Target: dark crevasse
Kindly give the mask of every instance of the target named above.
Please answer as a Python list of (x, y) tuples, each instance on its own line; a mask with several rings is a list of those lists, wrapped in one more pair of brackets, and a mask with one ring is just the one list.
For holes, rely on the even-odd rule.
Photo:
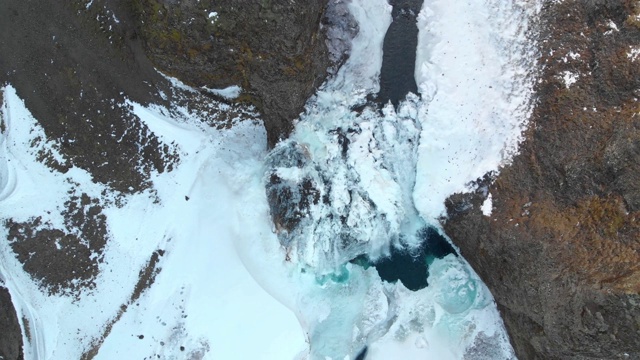
[(396, 108), (400, 101), (404, 99), (408, 92), (418, 94), (414, 73), (418, 40), (417, 16), (422, 6), (423, 0), (390, 0), (389, 3), (393, 6), (392, 15), (393, 20), (388, 29), (384, 39), (383, 48), (383, 59), (380, 78), (380, 89), (377, 100), (384, 104), (390, 101)]

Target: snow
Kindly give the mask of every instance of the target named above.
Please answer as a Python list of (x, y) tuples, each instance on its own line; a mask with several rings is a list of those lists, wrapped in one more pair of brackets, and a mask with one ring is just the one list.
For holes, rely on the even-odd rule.
[[(31, 329), (37, 329), (31, 342), (24, 336), (26, 358), (52, 359), (56, 358), (77, 359), (99, 338), (106, 325), (115, 319), (122, 304), (129, 308), (114, 325), (97, 355), (98, 360), (122, 357), (141, 358), (159, 355), (166, 359), (201, 352), (232, 359), (258, 358), (271, 359), (293, 358), (305, 348), (304, 334), (294, 314), (262, 288), (246, 269), (247, 257), (258, 238), (271, 238), (264, 243), (278, 244), (269, 226), (268, 210), (258, 174), (266, 145), (264, 129), (250, 122), (244, 122), (227, 131), (219, 131), (203, 126), (197, 119), (167, 117), (156, 107), (145, 108), (132, 103), (134, 112), (166, 143), (174, 142), (180, 147), (183, 160), (172, 173), (153, 174), (154, 196), (150, 191), (124, 197), (122, 208), (112, 204), (104, 209), (108, 222), (110, 239), (95, 290), (82, 292), (79, 301), (70, 296), (49, 296), (23, 271), (6, 242), (0, 242), (0, 271), (16, 303), (19, 319), (27, 318)], [(45, 134), (9, 85), (5, 90), (3, 113), (7, 129), (2, 138), (2, 218), (10, 217), (20, 221), (39, 214), (56, 226), (62, 223), (59, 212), (71, 187), (69, 180), (82, 184), (82, 191), (99, 198), (105, 187), (92, 183), (90, 175), (74, 167), (65, 175), (50, 170), (36, 160), (36, 150), (30, 147), (32, 139)], [(154, 285), (134, 304), (127, 303), (141, 270), (155, 249), (165, 250)], [(283, 261), (277, 249), (256, 249), (265, 260), (254, 262), (261, 266), (265, 262), (277, 267)], [(55, 144), (48, 142), (41, 147), (54, 148)], [(279, 272), (276, 279), (288, 279)], [(279, 281), (272, 281), (274, 287), (281, 286)]]
[[(158, 178), (154, 183), (163, 204), (152, 213), (145, 202), (132, 203), (132, 213), (145, 213), (144, 223), (140, 224), (136, 234), (138, 238), (159, 238), (166, 242), (165, 248), (168, 254), (154, 285), (141, 299), (140, 306), (128, 311), (113, 329), (114, 336), (107, 338), (97, 357), (107, 359), (128, 356), (140, 358), (159, 351), (167, 358), (181, 355), (180, 345), (186, 346), (188, 352), (200, 352), (240, 359), (247, 358), (292, 358), (304, 348), (304, 337), (293, 314), (260, 287), (246, 269), (241, 249), (252, 246), (243, 242), (253, 242), (262, 237), (272, 238), (264, 196), (250, 172), (260, 167), (259, 157), (266, 147), (264, 131), (251, 123), (242, 123), (229, 132), (223, 134), (212, 130), (201, 133), (195, 128), (177, 126), (174, 119), (166, 118), (158, 111), (134, 105), (134, 110), (164, 141), (180, 143), (187, 152), (186, 159), (172, 177), (162, 181)], [(112, 216), (114, 227), (128, 228), (129, 216), (122, 218)], [(273, 259), (268, 252), (263, 252), (273, 267), (283, 260), (279, 257)], [(167, 349), (158, 350), (158, 342), (164, 339)], [(161, 232), (153, 228), (162, 223), (168, 224)], [(130, 335), (138, 333), (146, 335), (143, 341)], [(166, 326), (156, 326), (159, 321), (165, 322)]]
[(535, 50), (533, 41), (527, 37), (528, 21), (538, 12), (539, 2), (494, 0), (470, 1), (425, 0), (418, 19), (419, 34), (416, 67), (416, 80), (424, 103), (418, 111), (422, 129), (415, 196), (416, 206), (424, 218), (436, 218), (444, 214), (444, 201), (451, 193), (468, 191), (468, 183), (481, 177), (490, 170), (496, 170), (514, 155), (531, 110), (532, 77), (534, 66)]
[(608, 20), (608, 21), (607, 25), (610, 30), (606, 31), (604, 34), (604, 35), (608, 35), (614, 32), (619, 32), (618, 26), (612, 20)]
[(577, 82), (579, 78), (579, 74), (569, 71), (564, 71), (562, 72), (561, 81), (562, 79), (567, 89), (571, 87), (571, 85), (572, 85)]
[(317, 94), (319, 104), (329, 107), (333, 104), (350, 105), (362, 103), (367, 93), (379, 91), (379, 75), (382, 63), (382, 54), (381, 49), (387, 29), (391, 23), (391, 13), (392, 7), (384, 0), (363, 1), (359, 0), (349, 3), (348, 8), (358, 23), (359, 31), (352, 43), (351, 54), (346, 64), (341, 67), (337, 74), (324, 85), (324, 89)]
[[(101, 192), (100, 186), (93, 184), (90, 175), (74, 167), (65, 174), (55, 173), (36, 160), (38, 150), (51, 149), (55, 151), (57, 143), (41, 141), (34, 147), (31, 143), (36, 139), (46, 139), (44, 132), (29, 113), (11, 86), (6, 86), (4, 90), (3, 119), (6, 129), (2, 134), (1, 160), (2, 164), (1, 174), (4, 179), (1, 198), (2, 204), (0, 216), (5, 219), (10, 217), (17, 221), (25, 221), (34, 216), (41, 216), (44, 222), (58, 228), (64, 228), (63, 221), (60, 211), (68, 192), (74, 192), (71, 182), (86, 184), (81, 190), (91, 196)], [(37, 284), (23, 270), (6, 241), (0, 243), (0, 273), (6, 280), (6, 285), (11, 293), (15, 303), (21, 324), (24, 330), (23, 317), (29, 320), (30, 328), (35, 331), (31, 334), (33, 341), (29, 342), (23, 333), (25, 358), (79, 358), (81, 346), (87, 345), (87, 339), (77, 339), (78, 332), (93, 337), (100, 328), (99, 323), (107, 321), (108, 315), (101, 311), (97, 304), (114, 306), (124, 294), (120, 291), (114, 291), (110, 297), (100, 300), (92, 293), (85, 293), (86, 301), (80, 303), (76, 302), (70, 297), (49, 295), (41, 291)], [(59, 347), (66, 342), (75, 345), (64, 350)], [(6, 229), (2, 227), (2, 237), (7, 238)]]
[[(152, 189), (132, 195), (118, 194), (92, 181), (89, 173), (75, 167), (63, 175), (36, 161), (38, 150), (50, 151), (53, 157), (64, 160), (10, 85), (4, 88), (3, 122), (7, 128), (0, 137), (0, 218), (24, 221), (37, 214), (52, 226), (63, 226), (61, 212), (75, 182), (92, 197), (102, 199), (110, 237), (95, 288), (77, 295), (49, 295), (23, 270), (7, 242), (0, 242), (0, 275), (13, 296), (20, 321), (27, 318), (33, 331), (31, 342), (24, 333), (25, 359), (77, 359), (95, 345), (100, 345), (96, 358), (315, 359), (352, 359), (367, 345), (367, 359), (462, 359), (480, 338), (492, 339), (488, 358), (513, 359), (514, 355), (491, 294), (463, 258), (452, 255), (432, 261), (428, 275), (429, 287), (416, 291), (382, 281), (373, 267), (366, 268), (347, 262), (357, 255), (384, 256), (392, 245), (418, 246), (417, 230), (427, 225), (438, 227), (438, 220), (444, 213), (444, 200), (453, 193), (472, 190), (468, 184), (490, 171), (496, 171), (515, 154), (530, 111), (535, 44), (527, 37), (528, 22), (539, 9), (539, 2), (490, 0), (474, 1), (426, 0), (418, 17), (419, 37), (415, 74), (420, 94), (409, 94), (396, 110), (392, 105), (355, 112), (351, 108), (365, 103), (367, 95), (378, 91), (384, 35), (391, 22), (391, 8), (385, 0), (352, 0), (347, 6), (361, 29), (351, 43), (351, 56), (308, 103), (290, 138), (267, 154), (265, 128), (251, 121), (238, 122), (230, 129), (216, 130), (186, 108), (125, 104), (165, 144), (173, 144), (181, 157), (173, 172), (151, 173)], [(290, 244), (282, 246), (270, 218), (264, 185), (272, 172), (293, 185), (308, 177), (330, 204), (313, 204)], [(140, 273), (155, 250), (163, 250), (154, 283), (136, 299), (131, 300)], [(220, 96), (238, 97), (240, 87), (210, 90)], [(299, 155), (305, 164), (292, 167), (285, 154)], [(338, 247), (336, 239), (346, 234), (354, 240), (346, 247)], [(171, 78), (173, 86), (192, 94), (198, 92)], [(489, 217), (492, 206), (490, 194), (481, 209)]]
[(629, 50), (627, 53), (627, 58), (634, 62), (639, 58), (640, 58), (640, 46), (629, 46)]
[(236, 85), (234, 85), (221, 89), (213, 89), (205, 87), (203, 87), (203, 89), (215, 95), (220, 96), (226, 99), (234, 99), (238, 97), (242, 91), (242, 88)]
[(493, 208), (492, 194), (491, 196), (490, 192), (487, 197), (481, 206), (481, 210), (484, 216), (491, 216)]

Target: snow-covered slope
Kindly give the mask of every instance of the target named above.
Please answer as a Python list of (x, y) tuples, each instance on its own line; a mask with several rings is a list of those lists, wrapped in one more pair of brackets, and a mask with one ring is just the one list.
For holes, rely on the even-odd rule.
[(541, 5), (540, 1), (465, 0), (459, 1), (425, 0), (418, 22), (419, 32), (416, 69), (416, 80), (424, 102), (420, 112), (422, 130), (415, 196), (418, 209), (424, 217), (436, 217), (444, 214), (444, 201), (451, 193), (468, 191), (467, 184), (504, 165), (515, 153), (531, 111), (531, 98), (535, 71), (536, 46), (528, 32)]
[[(55, 148), (55, 143), (42, 141), (38, 147), (32, 147), (34, 139), (44, 138), (43, 132), (10, 86), (5, 89), (4, 122), (7, 128), (2, 137), (3, 174), (2, 217), (18, 221), (39, 215), (50, 226), (61, 226), (60, 210), (71, 192), (81, 191), (102, 199), (108, 222), (109, 240), (94, 289), (85, 289), (74, 295), (53, 295), (39, 287), (22, 269), (6, 241), (1, 242), (2, 252), (1, 271), (16, 303), (21, 320), (29, 323), (30, 334), (25, 334), (25, 353), (28, 359), (75, 359), (100, 344), (97, 359), (125, 358), (140, 359), (160, 353), (165, 358), (182, 358), (192, 353), (230, 354), (232, 358), (260, 358), (265, 351), (274, 359), (291, 358), (305, 347), (304, 336), (293, 313), (262, 289), (246, 269), (244, 263), (249, 252), (237, 250), (270, 242), (257, 240), (264, 237), (277, 241), (271, 230), (259, 172), (266, 145), (264, 130), (259, 124), (243, 122), (228, 130), (213, 130), (187, 115), (167, 117), (159, 107), (145, 108), (132, 103), (133, 112), (167, 143), (175, 143), (180, 150), (182, 161), (173, 172), (153, 175), (153, 188), (143, 193), (127, 196), (110, 194), (104, 187), (92, 183), (90, 174), (75, 168), (64, 174), (52, 171), (36, 160), (38, 148)], [(140, 293), (141, 287), (136, 289), (140, 273), (156, 250), (163, 252), (152, 271), (153, 285)], [(250, 250), (260, 253), (275, 269), (283, 260), (257, 248)]]

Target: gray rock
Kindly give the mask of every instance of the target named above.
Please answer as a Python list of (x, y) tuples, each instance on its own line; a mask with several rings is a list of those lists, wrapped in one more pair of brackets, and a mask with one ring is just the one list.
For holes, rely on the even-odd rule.
[(7, 360), (19, 360), (23, 359), (22, 340), (21, 332), (17, 316), (8, 290), (4, 287), (0, 285), (0, 328), (3, 331), (0, 331), (0, 359)]

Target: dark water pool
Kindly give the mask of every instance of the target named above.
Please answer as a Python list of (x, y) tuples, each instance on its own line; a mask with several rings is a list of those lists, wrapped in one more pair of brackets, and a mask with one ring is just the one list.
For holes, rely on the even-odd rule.
[(404, 286), (413, 291), (421, 290), (429, 285), (427, 281), (429, 265), (436, 259), (440, 259), (449, 254), (453, 254), (457, 256), (455, 250), (447, 240), (434, 227), (425, 227), (418, 232), (418, 236), (422, 241), (420, 248), (410, 250), (405, 248), (401, 249), (392, 247), (390, 256), (373, 262), (369, 260), (366, 256), (362, 256), (355, 259), (352, 262), (366, 268), (371, 266), (375, 267), (382, 279), (388, 282), (394, 282), (401, 281)]

